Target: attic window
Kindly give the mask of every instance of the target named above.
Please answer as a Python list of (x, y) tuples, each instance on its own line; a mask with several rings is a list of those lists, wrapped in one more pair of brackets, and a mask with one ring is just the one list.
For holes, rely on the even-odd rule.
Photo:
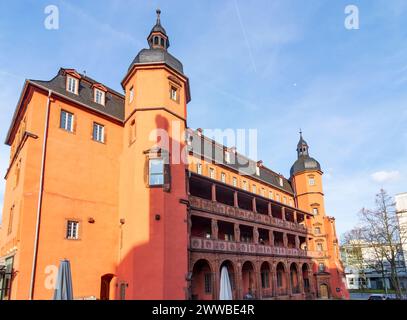
[(78, 79), (75, 78), (70, 76), (67, 76), (67, 85), (66, 90), (69, 92), (76, 94), (78, 94)]
[(97, 89), (95, 87), (94, 94), (94, 102), (99, 103), (97, 104), (105, 105), (105, 92), (101, 91), (103, 90)]
[(283, 184), (283, 178), (281, 177), (279, 177), (279, 184), (282, 188)]
[(259, 176), (260, 176), (260, 167), (258, 166), (256, 166), (256, 175)]
[(161, 46), (164, 47), (164, 40), (165, 39), (161, 38)]
[(229, 164), (230, 162), (230, 152), (229, 151), (225, 151), (225, 155), (224, 153), (225, 157), (225, 162)]
[(171, 86), (170, 92), (170, 96), (171, 100), (178, 102), (179, 101), (178, 98), (178, 88), (174, 87), (176, 86)]

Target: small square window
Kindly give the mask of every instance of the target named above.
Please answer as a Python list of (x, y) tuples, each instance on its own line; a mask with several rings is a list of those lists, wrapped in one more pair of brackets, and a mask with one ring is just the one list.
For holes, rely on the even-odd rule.
[(67, 79), (67, 91), (71, 92), (72, 93), (77, 94), (78, 92), (78, 80), (75, 78), (68, 76)]
[(96, 123), (94, 123), (93, 126), (93, 140), (103, 143), (104, 143), (104, 126)]
[(98, 89), (95, 89), (94, 94), (95, 102), (102, 105), (105, 105), (105, 92), (102, 91)]
[(174, 101), (178, 101), (178, 89), (176, 87), (172, 86), (171, 87), (170, 93), (171, 91), (170, 98)]
[(79, 223), (78, 221), (74, 221), (71, 220), (67, 221), (67, 227), (66, 238), (69, 239), (75, 240), (79, 239)]
[(159, 186), (164, 184), (164, 160), (162, 159), (150, 159), (149, 162), (149, 185), (152, 186)]
[(62, 110), (60, 116), (60, 128), (70, 132), (73, 132), (73, 128), (74, 116), (73, 114), (66, 111)]

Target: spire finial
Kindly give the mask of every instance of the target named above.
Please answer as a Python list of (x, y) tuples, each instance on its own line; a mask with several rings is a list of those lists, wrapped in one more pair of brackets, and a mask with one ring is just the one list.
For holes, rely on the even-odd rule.
[(160, 17), (161, 11), (158, 7), (156, 11), (157, 15), (157, 24), (160, 24)]
[(302, 129), (300, 128), (299, 134), (300, 132), (300, 136), (302, 139)]

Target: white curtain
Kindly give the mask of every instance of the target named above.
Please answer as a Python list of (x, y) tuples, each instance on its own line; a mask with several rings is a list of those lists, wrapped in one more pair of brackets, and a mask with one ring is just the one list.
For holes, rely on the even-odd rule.
[(220, 287), (220, 300), (233, 300), (231, 287), (228, 271), (226, 266), (223, 266), (221, 270)]

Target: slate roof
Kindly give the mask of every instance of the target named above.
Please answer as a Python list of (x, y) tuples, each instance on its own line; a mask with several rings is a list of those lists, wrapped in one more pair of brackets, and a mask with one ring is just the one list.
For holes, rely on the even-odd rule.
[(120, 121), (124, 121), (124, 95), (112, 89), (105, 86), (107, 90), (105, 97), (105, 106), (94, 102), (94, 92), (92, 85), (100, 83), (82, 74), (81, 75), (81, 79), (79, 83), (79, 87), (78, 94), (71, 93), (66, 90), (66, 80), (65, 69), (61, 68), (57, 75), (49, 81), (33, 80), (28, 80), (33, 83), (34, 83), (58, 93), (78, 102), (86, 105), (90, 108), (108, 115)]
[[(231, 159), (230, 163), (226, 162), (224, 158), (224, 152), (226, 147), (202, 135), (200, 136), (197, 131), (188, 128), (188, 138), (190, 142), (188, 150), (198, 157), (202, 156), (209, 160), (214, 161), (217, 163), (261, 181), (274, 187), (290, 194), (294, 194), (290, 181), (281, 175), (276, 173), (264, 166), (260, 166), (259, 170), (260, 176), (256, 175), (256, 171), (257, 161), (252, 160), (238, 153), (234, 155), (231, 151)], [(283, 186), (279, 184), (280, 176), (283, 180)]]
[(156, 63), (164, 63), (166, 64), (180, 73), (183, 74), (183, 65), (179, 60), (163, 49), (157, 48), (153, 49), (152, 48), (148, 49), (142, 49), (137, 55), (130, 65), (129, 70), (131, 69), (133, 65), (137, 64)]

